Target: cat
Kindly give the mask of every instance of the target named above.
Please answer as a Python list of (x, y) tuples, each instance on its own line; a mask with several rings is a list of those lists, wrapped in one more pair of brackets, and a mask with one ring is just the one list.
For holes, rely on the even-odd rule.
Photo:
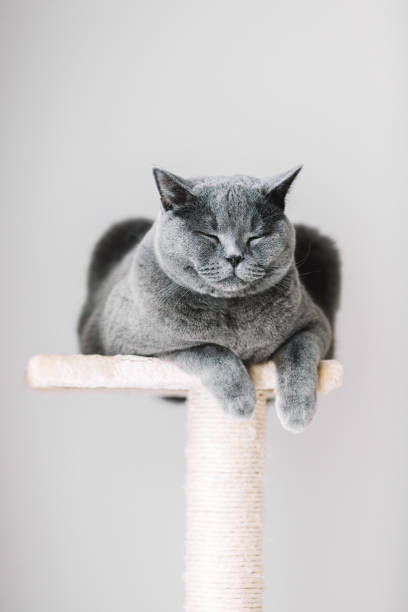
[(301, 225), (293, 226), (285, 214), (285, 198), (302, 166), (268, 179), (260, 179), (244, 175), (224, 176), (205, 176), (186, 179), (162, 169), (152, 169), (162, 204), (155, 222), (145, 219), (132, 219), (112, 226), (94, 247), (88, 274), (88, 295), (79, 319), (78, 332), (82, 352), (86, 354), (133, 354), (158, 357), (172, 361), (185, 370), (200, 377), (202, 383), (218, 400), (225, 410), (238, 416), (249, 417), (255, 406), (255, 391), (245, 366), (273, 359), (277, 367), (276, 410), (283, 426), (293, 432), (301, 432), (315, 414), (318, 361), (333, 355), (333, 329), (340, 291), (340, 257), (334, 242), (314, 229)]

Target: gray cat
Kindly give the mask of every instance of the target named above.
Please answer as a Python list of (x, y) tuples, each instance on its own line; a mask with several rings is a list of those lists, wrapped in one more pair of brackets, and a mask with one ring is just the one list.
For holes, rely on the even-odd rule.
[(340, 277), (338, 252), (332, 241), (310, 228), (292, 225), (284, 213), (286, 195), (301, 167), (269, 179), (260, 179), (247, 176), (181, 178), (163, 170), (153, 169), (162, 205), (156, 220), (136, 219), (115, 225), (103, 236), (94, 249), (88, 276), (88, 296), (80, 317), (78, 330), (82, 353), (154, 355), (172, 361), (185, 370), (197, 375), (227, 411), (240, 416), (250, 416), (254, 408), (255, 392), (245, 366), (273, 359), (277, 367), (276, 409), (283, 426), (293, 432), (300, 432), (312, 419), (316, 402), (317, 367), (320, 360), (332, 354), (334, 317), (338, 304)]

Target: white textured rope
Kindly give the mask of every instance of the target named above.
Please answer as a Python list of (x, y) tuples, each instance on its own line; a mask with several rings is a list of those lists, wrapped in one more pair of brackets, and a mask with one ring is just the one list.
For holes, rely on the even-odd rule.
[(186, 591), (185, 612), (258, 612), (262, 611), (263, 589), (263, 516), (264, 494), (265, 394), (258, 392), (255, 412), (249, 420), (225, 414), (212, 396), (204, 390), (195, 390), (190, 393), (188, 413), (187, 478), (186, 490), (187, 501), (186, 564), (185, 585)]

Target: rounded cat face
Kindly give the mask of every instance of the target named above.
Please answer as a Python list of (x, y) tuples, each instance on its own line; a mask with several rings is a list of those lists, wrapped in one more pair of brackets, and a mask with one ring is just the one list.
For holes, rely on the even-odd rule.
[(292, 262), (295, 244), (295, 233), (293, 227), (284, 214), (284, 198), (300, 167), (286, 174), (267, 181), (245, 176), (221, 177), (202, 177), (186, 180), (161, 170), (154, 171), (163, 206), (156, 228), (155, 249), (161, 267), (172, 280), (195, 291), (218, 297), (232, 297), (258, 293), (277, 283), (287, 272)]

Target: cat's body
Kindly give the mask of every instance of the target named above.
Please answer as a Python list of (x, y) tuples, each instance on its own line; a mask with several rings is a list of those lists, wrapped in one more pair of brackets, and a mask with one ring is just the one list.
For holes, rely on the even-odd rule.
[[(154, 355), (164, 351), (189, 348), (207, 343), (220, 344), (237, 354), (247, 365), (266, 361), (289, 335), (313, 319), (312, 311), (319, 313), (308, 292), (303, 290), (295, 270), (291, 269), (281, 283), (270, 288), (264, 293), (241, 298), (220, 298), (194, 293), (170, 281), (161, 269), (153, 255), (154, 222), (143, 219), (135, 219), (116, 225), (103, 237), (94, 254), (90, 276), (92, 306), (85, 307), (80, 325), (81, 346), (83, 353), (128, 354), (136, 353), (143, 355)], [(303, 226), (299, 225), (297, 243), (309, 252), (322, 237)], [(301, 258), (299, 272), (304, 274), (305, 286), (314, 272), (306, 258), (303, 269)], [(123, 252), (123, 244), (128, 245), (129, 252)], [(135, 293), (137, 297), (137, 305), (132, 298)]]
[[(218, 397), (225, 408), (239, 414), (251, 414), (254, 402), (254, 391), (244, 365), (275, 359), (278, 369), (278, 413), (284, 425), (295, 431), (301, 430), (313, 415), (318, 361), (331, 352), (333, 316), (337, 306), (339, 273), (337, 252), (330, 240), (303, 225), (297, 228), (296, 258), (293, 229), (281, 213), (270, 215), (262, 209), (259, 217), (264, 225), (273, 222), (280, 239), (271, 233), (249, 238), (245, 246), (232, 236), (249, 221), (240, 216), (238, 205), (241, 196), (235, 180), (234, 199), (218, 199), (216, 212), (218, 237), (191, 228), (209, 229), (211, 206), (207, 206), (205, 222), (202, 208), (198, 216), (194, 209), (201, 193), (188, 195), (195, 200), (183, 203), (184, 209), (165, 208), (154, 223), (141, 219), (115, 225), (97, 244), (92, 258), (88, 282), (89, 293), (79, 324), (80, 347), (84, 353), (152, 355), (175, 361), (183, 368), (199, 375), (206, 386)], [(173, 197), (172, 204), (181, 202), (184, 196), (178, 192), (170, 193), (171, 181), (179, 178), (166, 173), (159, 187), (163, 199)], [(268, 256), (272, 263), (265, 273), (263, 263)], [(219, 211), (229, 210), (222, 223)], [(309, 260), (321, 270), (310, 269)], [(263, 244), (251, 248), (251, 240)], [(233, 247), (238, 254), (225, 253)], [(244, 269), (238, 277), (239, 264)]]

